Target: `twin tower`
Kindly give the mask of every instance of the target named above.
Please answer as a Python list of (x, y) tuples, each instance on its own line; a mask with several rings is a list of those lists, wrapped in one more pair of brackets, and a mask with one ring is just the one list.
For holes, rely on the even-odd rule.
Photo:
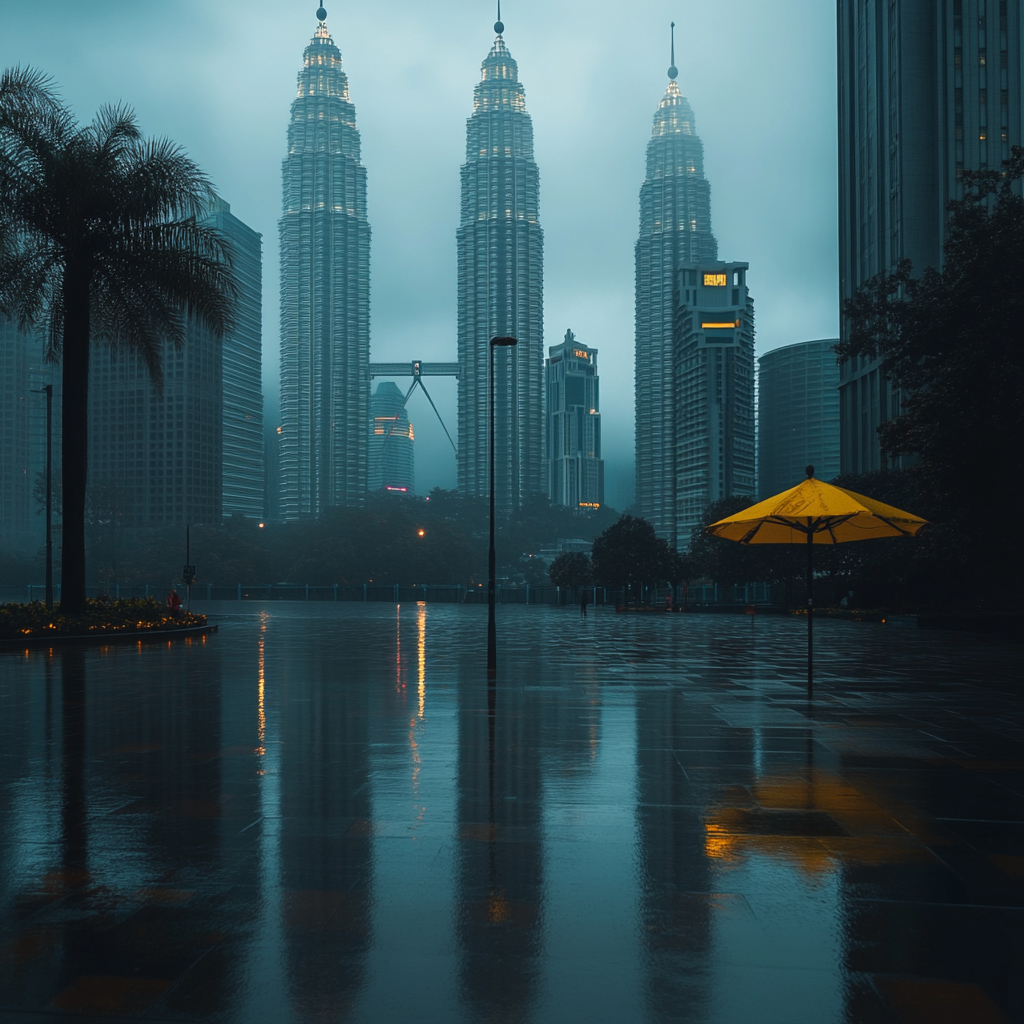
[[(286, 520), (315, 515), (332, 506), (357, 504), (366, 494), (369, 446), (370, 331), (369, 312), (370, 229), (366, 213), (366, 172), (360, 162), (360, 138), (340, 52), (326, 27), (326, 10), (319, 8), (319, 25), (305, 53), (288, 131), (288, 150), (283, 165), (283, 214), (280, 222), (281, 310), (281, 434), (278, 445), (280, 513)], [(533, 153), (533, 131), (515, 61), (507, 51), (499, 19), (494, 43), (482, 66), (467, 127), (466, 160), (461, 169), (461, 217), (457, 235), (458, 283), (458, 487), (470, 496), (487, 494), (488, 359), (491, 338), (514, 335), (517, 347), (495, 347), (496, 489), (498, 507), (516, 508), (528, 494), (547, 491), (544, 443), (543, 235), (538, 216), (539, 176)], [(688, 457), (673, 438), (671, 425), (680, 420), (681, 377), (677, 338), (681, 266), (718, 260), (710, 222), (710, 193), (691, 110), (675, 84), (676, 67), (654, 121), (641, 200), (640, 234), (636, 252), (636, 355), (637, 499), (660, 533), (675, 539), (674, 511), (680, 502), (678, 462)], [(702, 444), (702, 464), (714, 455)]]
[[(280, 512), (286, 520), (314, 515), (332, 506), (355, 504), (367, 491), (370, 361), (369, 284), (370, 227), (366, 215), (366, 172), (360, 161), (360, 139), (340, 53), (325, 24), (326, 10), (319, 8), (319, 25), (305, 53), (288, 131), (288, 150), (283, 165), (283, 214), (280, 222), (281, 272), (281, 361)], [(546, 490), (543, 445), (542, 231), (538, 219), (539, 174), (533, 158), (533, 133), (516, 65), (505, 45), (499, 20), (493, 47), (484, 62), (468, 124), (466, 161), (462, 168), (461, 224), (458, 230), (458, 486), (468, 495), (488, 493), (487, 435), (489, 342), (493, 336), (517, 336), (518, 347), (496, 349), (496, 435), (506, 439), (496, 464), (496, 491), (500, 507), (515, 508), (526, 494)]]

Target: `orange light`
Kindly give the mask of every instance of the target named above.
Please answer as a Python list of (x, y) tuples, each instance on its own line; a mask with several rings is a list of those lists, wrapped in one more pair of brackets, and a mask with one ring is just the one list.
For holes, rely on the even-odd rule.
[(261, 522), (260, 524), (259, 522), (259, 528), (264, 528), (264, 526), (265, 524)]
[(701, 326), (703, 329), (730, 329), (740, 326), (740, 322), (738, 319), (733, 322), (702, 322)]
[(426, 530), (422, 529), (417, 530), (418, 536), (422, 537), (425, 535), (425, 531)]

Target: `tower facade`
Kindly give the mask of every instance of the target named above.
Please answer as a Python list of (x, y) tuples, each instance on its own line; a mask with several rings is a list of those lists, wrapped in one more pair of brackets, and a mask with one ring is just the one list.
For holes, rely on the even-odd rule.
[(517, 507), (528, 493), (546, 491), (543, 443), (543, 236), (538, 217), (539, 173), (533, 158), (533, 131), (516, 65), (503, 42), (503, 24), (495, 23), (496, 39), (482, 66), (481, 82), (474, 89), (474, 110), (467, 123), (466, 161), (461, 170), (461, 223), (457, 233), (458, 287), (459, 427), (458, 486), (465, 493), (482, 496), (489, 493), (488, 440), (490, 339), (497, 336), (516, 336), (517, 347), (495, 347), (495, 484), (497, 505), (505, 510)]
[(675, 451), (675, 535), (669, 539), (680, 550), (685, 550), (694, 531), (699, 529), (705, 508), (710, 503), (731, 495), (756, 496), (754, 394), (754, 305), (746, 284), (748, 264), (705, 261), (678, 268), (674, 366), (675, 386), (675, 410), (673, 419), (664, 426), (665, 444)]
[(414, 433), (405, 405), (405, 396), (394, 382), (381, 382), (370, 400), (370, 424), (368, 490), (372, 492), (384, 490), (412, 494), (415, 490)]
[[(962, 197), (961, 176), (965, 170), (1002, 170), (1022, 138), (1022, 48), (1024, 37), (1020, 0), (838, 0), (839, 262), (841, 304), (879, 273), (892, 272), (902, 259), (911, 259), (915, 278), (928, 266), (941, 268), (949, 201)], [(887, 382), (879, 360), (858, 357), (840, 364), (841, 472), (860, 473), (887, 468), (879, 444), (878, 427), (901, 412), (900, 394)], [(845, 341), (848, 329), (844, 317), (839, 328)]]
[(675, 391), (673, 328), (675, 318), (678, 271), (682, 265), (718, 260), (718, 245), (711, 229), (710, 185), (704, 176), (702, 142), (695, 133), (693, 111), (677, 85), (674, 47), (668, 87), (656, 113), (646, 156), (646, 175), (640, 191), (640, 233), (635, 249), (636, 293), (635, 380), (635, 448), (636, 500), (640, 515), (652, 524), (660, 537), (673, 542), (676, 535), (676, 478), (674, 428), (679, 411)]
[(288, 130), (288, 151), (283, 163), (283, 213), (279, 223), (281, 294), (280, 516), (288, 520), (316, 514), (331, 506), (357, 503), (364, 497), (367, 480), (367, 436), (369, 361), (369, 260), (370, 230), (366, 214), (366, 173), (360, 162), (360, 141), (341, 56), (325, 25), (326, 11), (321, 7), (317, 13), (320, 22), (305, 52)]
[(218, 198), (211, 204), (206, 221), (231, 243), (234, 255), (233, 275), (237, 290), (236, 308), (232, 328), (222, 341), (222, 513), (225, 518), (238, 514), (251, 518), (263, 518), (266, 513), (264, 487), (265, 474), (262, 375), (262, 236), (232, 214), (228, 203)]
[(585, 507), (594, 508), (604, 504), (604, 464), (601, 454), (601, 425), (596, 350), (579, 343), (571, 331), (567, 331), (563, 343), (551, 348), (546, 363), (546, 445), (548, 477), (548, 495), (552, 503), (573, 508)]
[(42, 345), (32, 334), (21, 331), (13, 321), (0, 316), (0, 436), (3, 440), (0, 444), (0, 547), (5, 547), (26, 538), (34, 524), (32, 494), (35, 481), (32, 473), (30, 440), (33, 405), (45, 406), (45, 399), (32, 393), (32, 363)]
[(839, 339), (825, 339), (792, 344), (771, 351), (759, 358), (758, 399), (758, 489), (761, 500), (800, 483), (808, 464), (814, 465), (817, 479), (829, 481), (839, 473), (839, 374), (834, 348)]

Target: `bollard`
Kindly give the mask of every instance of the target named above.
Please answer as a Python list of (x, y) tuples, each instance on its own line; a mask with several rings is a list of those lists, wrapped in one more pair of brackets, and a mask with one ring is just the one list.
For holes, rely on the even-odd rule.
[(309, 599), (309, 583), (305, 584), (305, 598), (304, 598), (307, 602)]
[(338, 600), (338, 592), (339, 586), (336, 582), (333, 586), (334, 596), (334, 601), (337, 602)]
[(368, 586), (365, 582), (363, 585), (363, 603), (367, 602), (368, 598)]

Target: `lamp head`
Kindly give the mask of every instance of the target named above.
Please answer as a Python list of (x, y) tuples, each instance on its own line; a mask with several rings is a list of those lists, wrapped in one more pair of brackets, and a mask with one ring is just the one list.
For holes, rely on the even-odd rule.
[(509, 347), (517, 345), (518, 339), (514, 337), (503, 336), (501, 337), (495, 337), (491, 339), (491, 346), (494, 347), (500, 346)]

